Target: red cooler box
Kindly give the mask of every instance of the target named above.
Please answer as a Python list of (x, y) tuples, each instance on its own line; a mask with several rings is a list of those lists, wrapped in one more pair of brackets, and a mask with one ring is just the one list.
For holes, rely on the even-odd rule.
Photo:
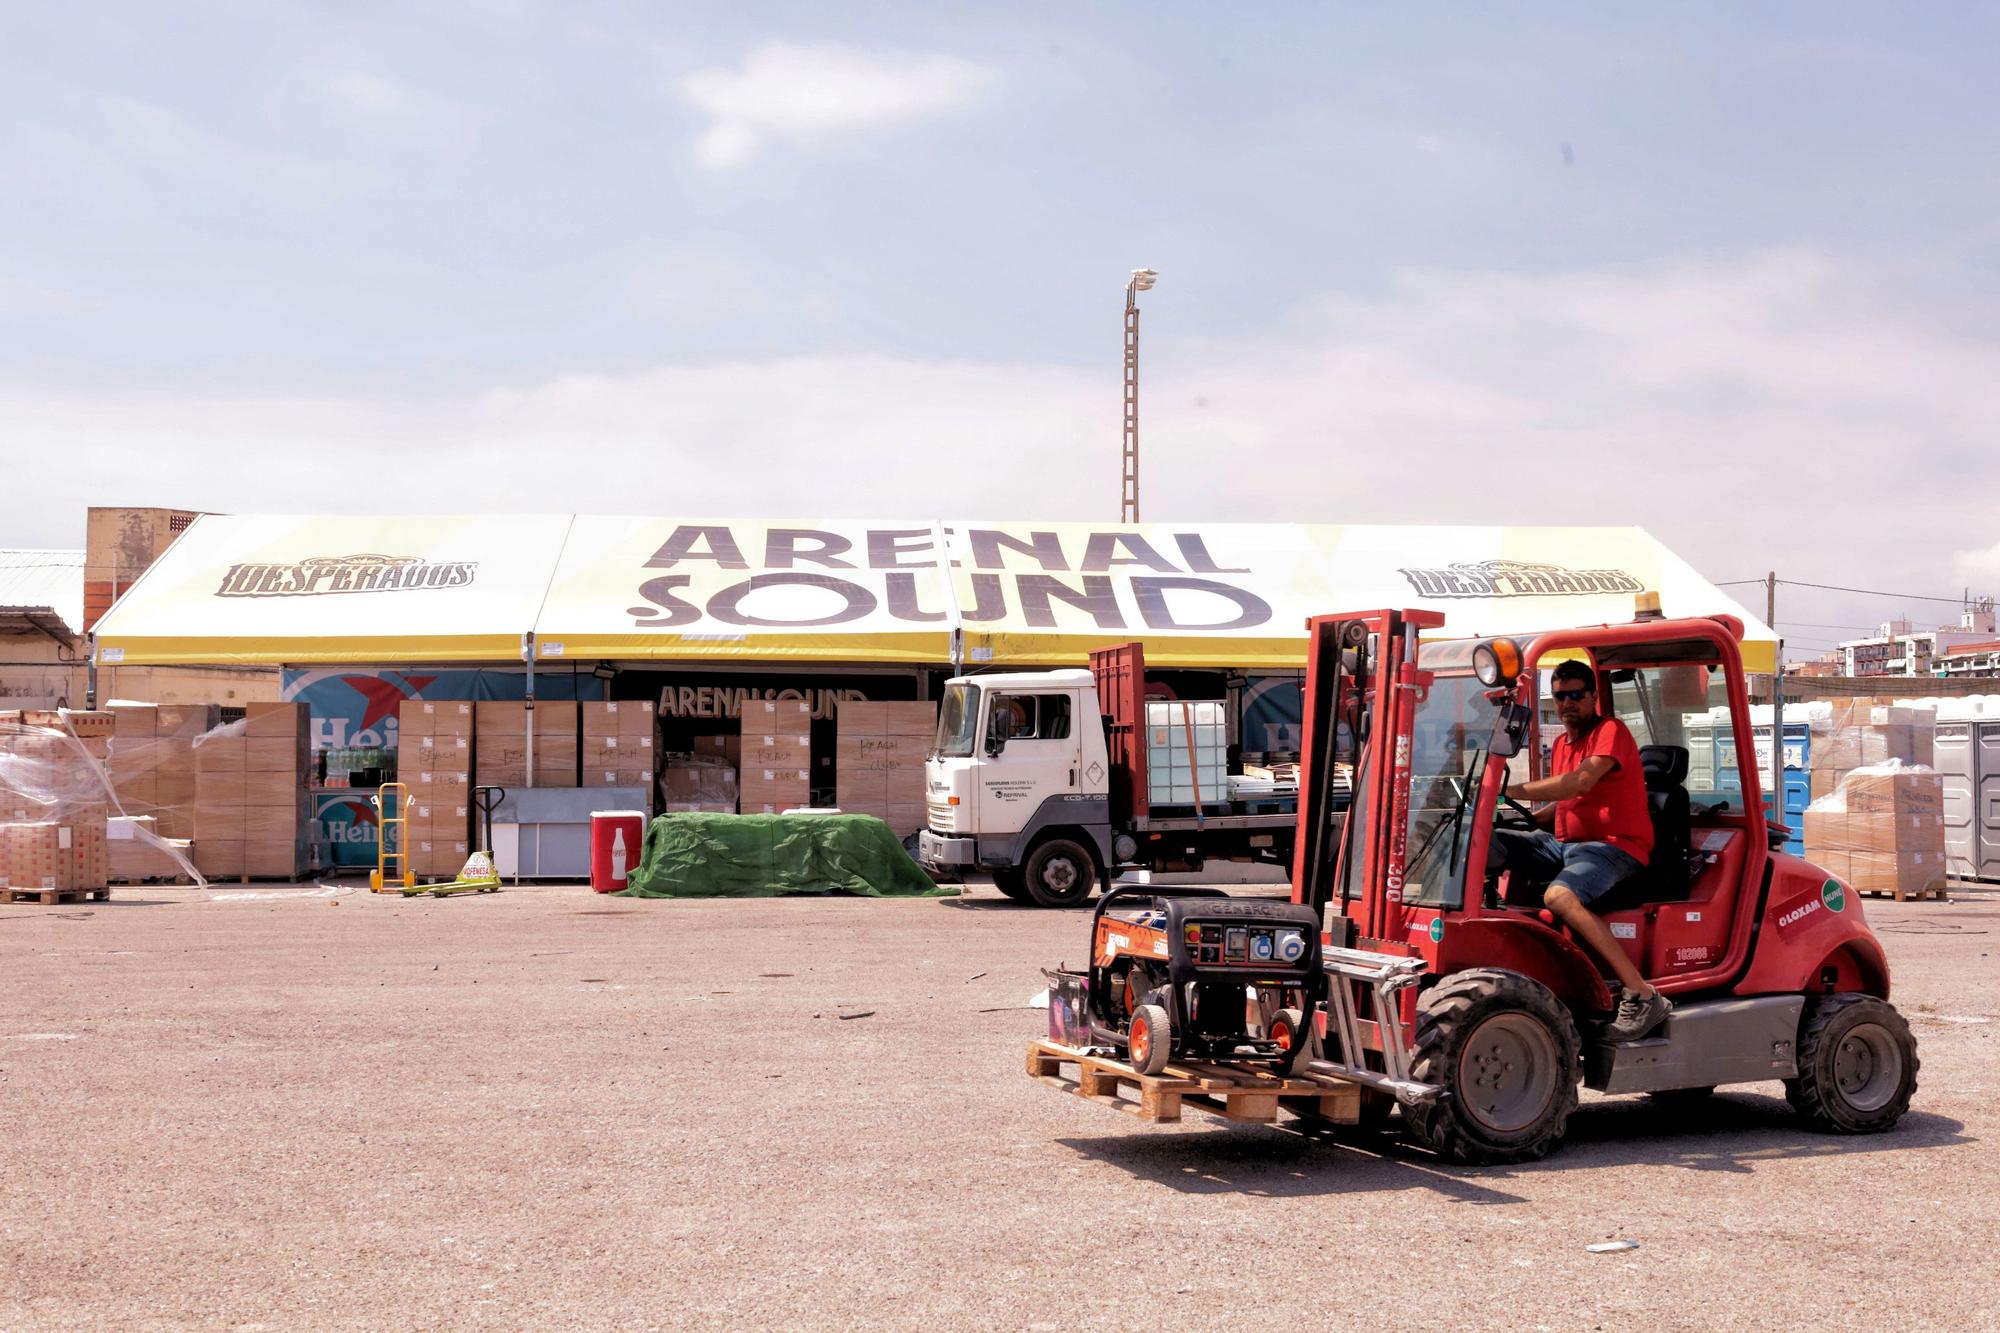
[(629, 871), (639, 863), (647, 815), (639, 811), (593, 811), (591, 818), (591, 887), (600, 894), (625, 890)]

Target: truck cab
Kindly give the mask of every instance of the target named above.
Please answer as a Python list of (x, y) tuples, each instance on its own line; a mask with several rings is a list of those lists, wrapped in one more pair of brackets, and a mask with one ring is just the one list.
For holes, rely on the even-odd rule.
[(927, 827), (919, 836), (919, 858), (932, 868), (989, 871), (1008, 896), (1028, 897), (1026, 873), (1046, 844), (1060, 844), (1036, 869), (1060, 882), (1045, 885), (1045, 897), (1082, 901), (1113, 861), (1109, 789), (1111, 774), (1098, 692), (1091, 671), (1076, 669), (962, 677), (947, 682), (936, 737), (926, 764)]

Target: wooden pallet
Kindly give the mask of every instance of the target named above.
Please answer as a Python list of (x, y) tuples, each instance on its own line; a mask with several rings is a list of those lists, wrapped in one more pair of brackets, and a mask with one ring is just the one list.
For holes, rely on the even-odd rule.
[(108, 900), (111, 894), (110, 887), (67, 889), (50, 889), (7, 887), (0, 889), (0, 904), (32, 902), (48, 905), (87, 900)]
[(193, 879), (185, 875), (167, 876), (114, 876), (109, 877), (108, 881), (111, 886), (135, 886), (190, 887), (194, 884)]
[(1896, 902), (1933, 900), (1940, 901), (1950, 901), (1946, 887), (1941, 884), (1923, 889), (1915, 890), (1859, 889), (1853, 890), (1860, 896), (1891, 899)]
[[(1046, 1040), (1032, 1040), (1027, 1047), (1025, 1070), (1030, 1076), (1153, 1123), (1178, 1123), (1185, 1105), (1228, 1119), (1252, 1123), (1275, 1123), (1280, 1108), (1300, 1117), (1342, 1124), (1359, 1123), (1361, 1090), (1353, 1084), (1313, 1075), (1281, 1077), (1268, 1071), (1209, 1063), (1169, 1064), (1160, 1075), (1143, 1075), (1125, 1063)], [(1062, 1074), (1065, 1065), (1077, 1067), (1074, 1079)], [(1137, 1093), (1136, 1101), (1124, 1095), (1127, 1090)]]

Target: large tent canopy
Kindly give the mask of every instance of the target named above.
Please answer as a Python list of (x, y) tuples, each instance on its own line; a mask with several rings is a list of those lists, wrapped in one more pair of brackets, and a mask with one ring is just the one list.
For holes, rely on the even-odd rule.
[(1746, 623), (1745, 662), (1753, 672), (1774, 669), (1775, 635), (1641, 528), (1164, 523), (1113, 525), (1005, 521), (696, 519), (574, 515), (466, 517), (201, 517), (124, 596), (97, 628), (100, 660), (132, 663), (375, 664), (521, 660), (531, 644), (536, 661), (749, 661), (999, 665), (1080, 663), (1092, 647), (1138, 639), (1158, 666), (1300, 667), (1308, 615), (1383, 607), (1428, 607), (1447, 613), (1446, 635), (1520, 633), (1632, 619), (1635, 593), (1657, 592), (1667, 616), (1732, 614)]

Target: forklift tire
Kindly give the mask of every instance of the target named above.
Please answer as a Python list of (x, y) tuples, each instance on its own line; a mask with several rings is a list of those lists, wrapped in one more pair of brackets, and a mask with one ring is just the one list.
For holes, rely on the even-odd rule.
[(1288, 1075), (1297, 1071), (1311, 1056), (1311, 1035), (1306, 1029), (1307, 1025), (1302, 1011), (1295, 1008), (1284, 1008), (1273, 1015), (1267, 1030), (1269, 1036), (1280, 1044), (1283, 1053), (1278, 1062), (1280, 1071)]
[(1030, 902), (1025, 883), (1023, 872), (1017, 869), (993, 869), (992, 876), (995, 886), (1008, 898), (1018, 902)]
[(1164, 1007), (1154, 1004), (1144, 1004), (1133, 1013), (1127, 1032), (1127, 1059), (1137, 1073), (1149, 1075), (1158, 1074), (1168, 1063), (1171, 1055), (1172, 1037), (1169, 1017)]
[(1413, 1139), (1448, 1160), (1469, 1165), (1494, 1165), (1539, 1160), (1560, 1144), (1577, 1101), (1581, 1071), (1579, 1035), (1569, 1011), (1544, 985), (1522, 974), (1500, 969), (1473, 969), (1446, 977), (1418, 1000), (1413, 1078), (1445, 1089), (1439, 1097), (1404, 1107), (1404, 1120)]
[(1916, 1087), (1919, 1064), (1915, 1040), (1902, 1016), (1885, 1001), (1862, 994), (1848, 993), (1809, 998), (1797, 1046), (1798, 1077), (1785, 1081), (1787, 1100), (1813, 1128), (1826, 1132), (1855, 1134), (1882, 1132), (1892, 1127), (1908, 1108)]
[(1046, 908), (1073, 908), (1085, 904), (1090, 898), (1096, 883), (1097, 869), (1093, 856), (1086, 848), (1071, 840), (1056, 838), (1040, 844), (1028, 858), (1024, 870), (1025, 889), (1036, 904)]

